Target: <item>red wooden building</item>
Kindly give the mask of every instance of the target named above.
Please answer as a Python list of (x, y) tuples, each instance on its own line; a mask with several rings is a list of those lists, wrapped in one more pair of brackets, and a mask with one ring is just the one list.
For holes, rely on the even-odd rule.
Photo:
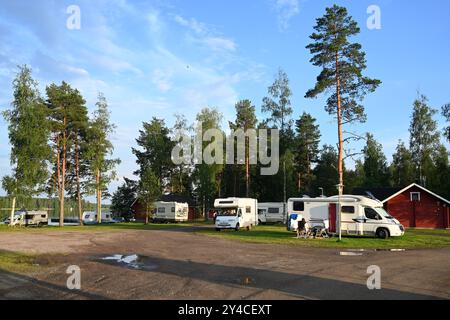
[(353, 193), (363, 195), (369, 194), (380, 200), (384, 204), (384, 208), (393, 216), (397, 219), (407, 228), (425, 228), (442, 229), (450, 227), (450, 202), (442, 197), (419, 185), (414, 183), (402, 189), (388, 188), (361, 188), (355, 189)]

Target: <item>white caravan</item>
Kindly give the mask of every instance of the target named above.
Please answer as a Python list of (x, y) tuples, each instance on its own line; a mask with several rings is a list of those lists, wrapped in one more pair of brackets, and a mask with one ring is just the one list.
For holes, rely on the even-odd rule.
[[(15, 212), (12, 224), (14, 226), (36, 226), (40, 227), (41, 226), (48, 225), (48, 213), (45, 211), (19, 211)], [(8, 222), (9, 224), (9, 220), (8, 218)]]
[[(83, 223), (87, 225), (92, 224), (96, 224), (97, 222), (97, 213), (94, 211), (87, 211), (85, 212), (84, 212), (82, 217), (83, 221)], [(114, 221), (111, 213), (109, 212), (102, 212), (101, 215), (101, 222), (104, 223), (113, 223)]]
[(282, 202), (276, 202), (272, 203), (258, 203), (258, 221), (260, 224), (271, 223), (285, 223), (286, 219), (285, 208), (285, 204)]
[(215, 223), (216, 231), (220, 231), (223, 229), (233, 229), (238, 231), (242, 228), (249, 230), (258, 224), (258, 220), (257, 209), (258, 203), (256, 199), (242, 198), (226, 198), (224, 199), (216, 199), (214, 205), (216, 211), (215, 214)]
[[(375, 235), (380, 238), (403, 236), (405, 231), (400, 222), (385, 211), (381, 202), (362, 196), (344, 195), (340, 197), (341, 209), (341, 228), (342, 234), (355, 235)], [(296, 231), (297, 222), (303, 218), (308, 222), (310, 226), (319, 225), (325, 226), (330, 233), (337, 233), (338, 218), (337, 209), (339, 201), (339, 196), (325, 198), (292, 198), (288, 200), (288, 230)]]
[(153, 222), (184, 222), (188, 221), (188, 217), (189, 207), (187, 203), (169, 202), (155, 202), (155, 212), (153, 216)]

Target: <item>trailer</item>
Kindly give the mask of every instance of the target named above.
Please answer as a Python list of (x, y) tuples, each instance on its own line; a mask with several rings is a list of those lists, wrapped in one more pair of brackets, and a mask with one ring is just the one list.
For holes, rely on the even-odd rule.
[(287, 228), (291, 231), (296, 231), (297, 222), (304, 218), (309, 225), (313, 227), (317, 225), (324, 226), (331, 234), (335, 234), (339, 232), (339, 203), (341, 210), (341, 233), (349, 235), (365, 235), (376, 236), (380, 238), (403, 236), (405, 231), (403, 225), (386, 211), (381, 202), (362, 196), (344, 195), (325, 198), (292, 198), (288, 200), (288, 217)]
[[(82, 216), (83, 224), (88, 225), (92, 224), (96, 224), (98, 223), (97, 218), (97, 212), (93, 211), (85, 211)], [(101, 217), (101, 223), (114, 223), (114, 220), (111, 213), (109, 212), (103, 212), (102, 210)]]
[(258, 202), (256, 199), (244, 198), (227, 198), (223, 199), (216, 199), (214, 204), (215, 210), (215, 223), (216, 231), (220, 231), (224, 229), (233, 229), (238, 231), (242, 228), (249, 230), (258, 224), (258, 216), (257, 212)]
[(15, 212), (14, 217), (12, 223), (8, 220), (7, 224), (11, 224), (13, 226), (35, 226), (39, 227), (48, 225), (48, 213), (45, 211), (19, 211)]
[(154, 222), (187, 222), (188, 220), (189, 207), (188, 203), (168, 202), (164, 202), (160, 201), (155, 203), (155, 211), (152, 220)]
[(286, 218), (285, 203), (281, 202), (273, 202), (269, 203), (258, 203), (258, 223), (261, 224), (272, 223), (276, 223), (285, 224)]

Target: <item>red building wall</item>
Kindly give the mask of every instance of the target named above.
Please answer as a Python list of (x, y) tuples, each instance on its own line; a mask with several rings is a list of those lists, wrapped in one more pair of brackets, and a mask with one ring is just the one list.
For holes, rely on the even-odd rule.
[[(407, 228), (449, 228), (449, 209), (446, 203), (427, 192), (417, 187), (412, 187), (390, 200), (389, 200), (386, 206), (388, 212), (396, 218)], [(420, 201), (411, 201), (410, 192), (420, 192)]]

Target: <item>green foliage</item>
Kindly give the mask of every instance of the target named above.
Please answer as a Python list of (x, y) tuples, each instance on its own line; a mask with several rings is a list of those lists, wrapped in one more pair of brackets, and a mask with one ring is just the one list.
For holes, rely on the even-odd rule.
[[(194, 185), (196, 186), (195, 190), (195, 194), (199, 202), (199, 203), (204, 203), (207, 209), (211, 207), (220, 189), (220, 180), (217, 178), (221, 175), (224, 166), (221, 164), (206, 164), (203, 160), (201, 164), (196, 164), (193, 174)], [(204, 132), (210, 129), (216, 129), (220, 130), (220, 124), (222, 120), (222, 114), (215, 108), (205, 108), (201, 110), (196, 119), (198, 124), (201, 125)], [(202, 142), (202, 148), (203, 152), (207, 147), (218, 148), (222, 148), (216, 140), (209, 142)]]
[(283, 132), (291, 125), (292, 120), (289, 119), (293, 112), (290, 99), (292, 95), (289, 85), (289, 80), (287, 74), (281, 69), (279, 69), (277, 76), (273, 84), (268, 89), (269, 97), (263, 97), (262, 112), (270, 114), (270, 118), (266, 120), (267, 125), (273, 124), (273, 126)]
[(313, 179), (312, 170), (312, 164), (316, 163), (318, 159), (320, 138), (321, 138), (319, 127), (316, 123), (316, 119), (309, 114), (304, 112), (300, 118), (296, 122), (295, 152), (295, 165), (298, 176), (298, 191), (308, 194), (311, 194), (311, 183)]
[[(96, 105), (97, 108), (87, 130), (86, 148), (85, 153), (88, 160), (88, 166), (90, 178), (90, 182), (87, 186), (91, 192), (98, 189), (102, 192), (104, 196), (108, 196), (107, 189), (110, 182), (116, 178), (116, 173), (114, 169), (116, 165), (120, 164), (120, 159), (114, 159), (108, 158), (113, 155), (114, 147), (110, 140), (110, 135), (114, 133), (115, 129), (115, 125), (110, 122), (110, 114), (106, 99), (102, 93), (100, 93)], [(97, 180), (97, 174), (100, 174), (98, 182)]]
[(146, 222), (148, 222), (148, 216), (153, 208), (155, 203), (161, 195), (161, 187), (159, 178), (156, 175), (151, 168), (147, 168), (141, 173), (141, 177), (139, 182), (138, 191), (138, 196), (139, 200), (143, 203), (146, 209), (147, 217)]
[(165, 188), (170, 177), (173, 167), (173, 163), (171, 160), (171, 154), (174, 144), (170, 138), (170, 131), (166, 126), (164, 120), (158, 119), (154, 117), (149, 123), (143, 123), (143, 130), (140, 130), (140, 135), (136, 142), (141, 149), (132, 148), (133, 153), (137, 158), (136, 162), (140, 168), (134, 173), (140, 176), (147, 168), (151, 168), (159, 178), (161, 187)]
[(336, 165), (338, 162), (338, 156), (337, 152), (335, 148), (329, 145), (324, 145), (320, 153), (319, 159), (317, 164), (313, 171), (315, 178), (312, 183), (312, 190), (313, 194), (311, 196), (317, 195), (319, 188), (323, 188), (325, 196), (331, 196), (337, 194), (337, 189), (336, 187), (338, 179), (338, 171)]
[(447, 199), (450, 199), (450, 174), (449, 155), (448, 151), (444, 145), (440, 145), (434, 153), (433, 156), (433, 161), (434, 165), (432, 175), (428, 182), (428, 187), (436, 193), (441, 195)]
[(415, 182), (415, 167), (412, 158), (413, 158), (411, 153), (402, 141), (400, 141), (393, 156), (393, 160), (391, 165), (392, 185), (396, 187), (405, 187)]
[[(192, 181), (191, 177), (193, 169), (193, 167), (189, 157), (192, 154), (182, 154), (181, 157), (186, 157), (187, 163), (182, 163), (178, 165), (174, 165), (171, 170), (170, 175), (170, 189), (172, 193), (184, 195), (192, 195)], [(193, 149), (190, 140), (185, 140), (181, 138), (191, 136), (193, 129), (192, 125), (188, 125), (188, 121), (184, 115), (175, 115), (176, 119), (175, 123), (172, 130), (174, 136), (174, 143), (181, 143), (183, 150), (186, 149), (192, 153)]]
[(363, 186), (368, 188), (379, 187), (385, 187), (389, 186), (389, 173), (387, 165), (387, 161), (382, 149), (382, 145), (377, 142), (372, 134), (367, 133), (366, 138), (366, 145), (363, 150), (364, 164), (363, 162), (364, 179)]
[[(442, 114), (445, 118), (447, 123), (450, 123), (450, 104), (447, 104), (442, 107)], [(450, 141), (450, 126), (447, 126), (444, 130), (444, 135), (449, 143)]]
[[(340, 95), (343, 121), (346, 123), (357, 121), (364, 122), (366, 119), (364, 108), (360, 103), (367, 93), (374, 92), (381, 82), (381, 81), (363, 76), (362, 72), (366, 69), (366, 59), (361, 44), (349, 42), (349, 38), (360, 33), (360, 29), (357, 24), (348, 13), (346, 8), (335, 5), (326, 9), (326, 14), (322, 17), (317, 19), (314, 33), (310, 37), (313, 42), (306, 47), (313, 56), (310, 62), (315, 66), (323, 68), (317, 79), (315, 87), (306, 93), (306, 97), (310, 98), (314, 98), (321, 94), (329, 91), (334, 92), (329, 96), (325, 108), (328, 113), (336, 115), (338, 102), (338, 90)], [(338, 88), (338, 79), (340, 83)]]
[(132, 216), (132, 206), (136, 199), (137, 199), (138, 183), (130, 179), (124, 178), (124, 183), (120, 186), (118, 188), (114, 193), (111, 200), (111, 213), (124, 217), (128, 217)]
[(48, 178), (47, 166), (51, 152), (47, 142), (49, 137), (49, 124), (46, 117), (46, 110), (42, 99), (38, 90), (38, 83), (32, 78), (31, 69), (26, 66), (21, 66), (13, 82), (13, 101), (11, 105), (11, 109), (4, 112), (3, 115), (8, 124), (8, 132), (11, 149), (10, 158), (12, 169), (12, 176), (4, 177), (2, 185), (8, 194), (12, 196), (29, 198), (42, 192), (45, 188), (45, 184)]
[[(236, 118), (235, 122), (229, 122), (230, 129), (235, 131), (236, 130), (242, 130), (245, 132), (250, 129), (255, 129), (257, 122), (255, 111), (256, 109), (250, 100), (242, 100), (237, 102), (235, 106), (236, 112)], [(243, 165), (235, 165), (232, 171), (236, 179), (243, 180), (245, 187), (245, 196), (249, 198), (250, 192), (250, 156), (249, 152), (250, 152), (249, 140), (246, 136), (245, 141), (245, 160)], [(236, 141), (234, 144), (236, 145)]]
[(427, 180), (432, 179), (433, 169), (433, 154), (438, 148), (440, 144), (440, 135), (437, 129), (437, 123), (433, 118), (437, 111), (429, 106), (427, 96), (421, 95), (414, 101), (413, 108), (413, 112), (409, 132), (410, 130), (410, 150), (416, 170), (416, 178), (423, 186), (427, 187)]

